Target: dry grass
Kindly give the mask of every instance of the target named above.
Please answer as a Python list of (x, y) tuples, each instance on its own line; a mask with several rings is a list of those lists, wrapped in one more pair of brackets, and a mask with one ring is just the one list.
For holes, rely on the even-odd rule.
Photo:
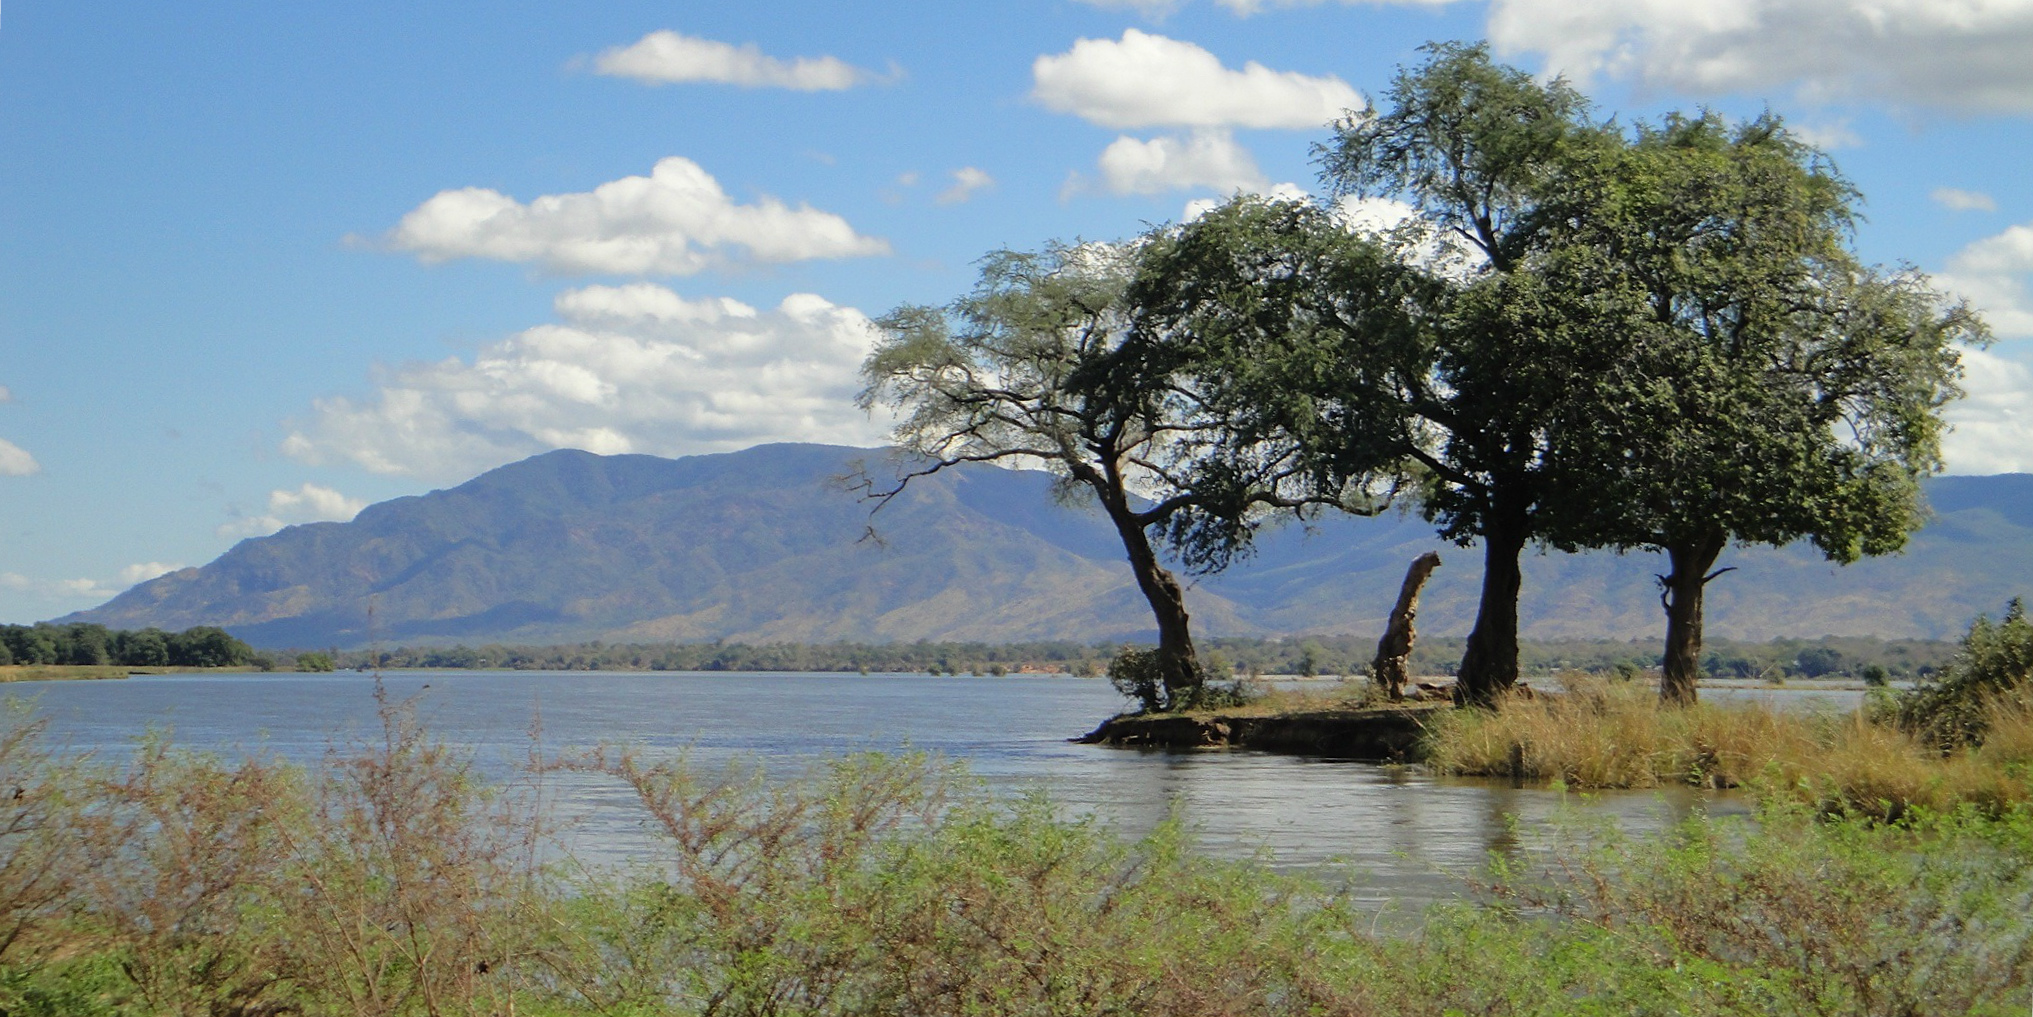
[(1871, 722), (1861, 711), (1844, 715), (1786, 710), (1762, 703), (1703, 703), (1687, 709), (1661, 708), (1649, 686), (1564, 675), (1565, 693), (1505, 700), (1496, 711), (1459, 711), (1435, 726), (1426, 761), (1439, 772), (1557, 781), (1576, 788), (1651, 788), (1676, 785), (1753, 788), (1764, 794), (1804, 801), (1828, 811), (1896, 819), (1913, 805), (1942, 810), (1967, 801), (1990, 811), (2033, 799), (2027, 764), (2033, 760), (2033, 712), (2016, 702), (1998, 701), (1989, 706), (1995, 730), (1984, 748), (1944, 756), (1900, 729)]
[(123, 679), (136, 669), (122, 666), (60, 665), (0, 665), (0, 682), (119, 679)]
[(1378, 691), (1366, 681), (1352, 679), (1334, 682), (1320, 682), (1304, 688), (1277, 687), (1261, 680), (1239, 679), (1236, 684), (1246, 702), (1242, 705), (1230, 705), (1202, 710), (1184, 711), (1193, 715), (1214, 715), (1243, 717), (1326, 711), (1350, 711), (1389, 705)]

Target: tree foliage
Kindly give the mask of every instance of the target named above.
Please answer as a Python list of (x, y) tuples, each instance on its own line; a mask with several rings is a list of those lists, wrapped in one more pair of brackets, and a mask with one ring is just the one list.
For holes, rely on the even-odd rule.
[(1947, 752), (1983, 742), (1994, 706), (2004, 701), (2026, 708), (2033, 685), (2033, 620), (2028, 619), (2023, 599), (2012, 599), (2001, 622), (1983, 615), (1975, 620), (1963, 640), (1958, 654), (1948, 668), (1898, 695), (1892, 704), (1891, 719)]
[(1598, 332), (1604, 356), (1591, 426), (1554, 433), (1546, 538), (1558, 547), (1656, 548), (1667, 553), (1672, 570), (1660, 578), (1669, 620), (1663, 693), (1673, 701), (1691, 700), (1700, 657), (1702, 592), (1728, 543), (1781, 545), (1806, 538), (1837, 563), (1898, 550), (1923, 518), (1919, 480), (1940, 468), (1941, 406), (1958, 393), (1959, 346), (1985, 339), (1984, 327), (1967, 308), (1942, 298), (1919, 274), (1862, 265), (1848, 247), (1858, 194), (1819, 153), (1769, 115), (1734, 126), (1711, 114), (1637, 126), (1622, 143), (1595, 152), (1591, 172), (1573, 174), (1546, 256), (1557, 313), (1577, 329)]
[(176, 634), (155, 628), (136, 630), (111, 630), (101, 625), (86, 623), (62, 624), (40, 623), (32, 626), (0, 625), (0, 662), (24, 665), (82, 665), (148, 667), (225, 667), (254, 663), (256, 654), (249, 645), (214, 626), (198, 626)]
[[(1239, 432), (1170, 347), (1130, 341), (1136, 325), (1123, 296), (1138, 267), (1137, 245), (1053, 245), (1040, 252), (999, 251), (985, 258), (977, 288), (946, 307), (902, 306), (877, 321), (884, 337), (864, 365), (863, 407), (891, 407), (900, 414), (893, 439), (909, 455), (895, 484), (868, 482), (868, 493), (883, 500), (901, 493), (911, 480), (968, 462), (1042, 466), (1058, 475), (1061, 497), (1097, 503), (1120, 537), (1141, 592), (1152, 607), (1158, 633), (1157, 651), (1167, 704), (1191, 700), (1204, 681), (1195, 657), (1182, 586), (1158, 559), (1152, 533), (1191, 533), (1194, 519), (1245, 520), (1261, 508), (1299, 506), (1318, 497), (1300, 489), (1302, 466), (1292, 445), (1252, 440), (1243, 454), (1209, 457), (1209, 449), (1232, 447)], [(1227, 550), (1189, 555), (1189, 564), (1212, 568), (1226, 563)], [(1194, 513), (1212, 503), (1223, 507), (1222, 513)]]

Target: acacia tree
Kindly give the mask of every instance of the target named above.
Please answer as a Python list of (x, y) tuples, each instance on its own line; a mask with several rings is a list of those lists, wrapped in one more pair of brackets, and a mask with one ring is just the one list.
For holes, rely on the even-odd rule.
[(1429, 45), (1425, 64), (1399, 73), (1389, 91), (1389, 106), (1349, 116), (1320, 150), (1325, 181), (1340, 195), (1400, 202), (1411, 218), (1393, 234), (1400, 261), (1420, 267), (1427, 289), (1412, 310), (1426, 334), (1429, 360), (1403, 364), (1393, 382), (1411, 425), (1403, 453), (1424, 471), (1423, 511), (1450, 540), (1484, 547), (1484, 578), (1476, 617), (1460, 666), (1459, 694), (1465, 702), (1486, 703), (1516, 682), (1518, 613), (1523, 549), (1546, 532), (1548, 461), (1554, 433), (1587, 425), (1601, 354), (1596, 335), (1573, 330), (1556, 308), (1561, 280), (1545, 271), (1554, 210), (1571, 176), (1615, 140), (1608, 128), (1590, 121), (1587, 101), (1561, 79), (1545, 82), (1491, 61), (1483, 45)]
[(1591, 395), (1601, 401), (1590, 427), (1554, 432), (1547, 539), (1557, 546), (1662, 549), (1670, 570), (1659, 578), (1667, 623), (1661, 695), (1669, 703), (1693, 702), (1700, 661), (1704, 592), (1728, 543), (1781, 545), (1805, 538), (1839, 564), (1898, 550), (1923, 518), (1919, 479), (1940, 468), (1941, 406), (1958, 393), (1959, 345), (1984, 339), (1984, 328), (1965, 306), (1948, 302), (1913, 271), (1887, 272), (1861, 265), (1848, 247), (1857, 195), (1817, 151), (1795, 139), (1770, 115), (1735, 127), (1706, 114), (1638, 128), (1628, 143), (1603, 151), (1592, 173), (1569, 179), (1548, 269), (1564, 282), (1552, 298), (1558, 313), (1611, 354)]
[[(1160, 561), (1152, 538), (1199, 506), (1221, 503), (1220, 519), (1245, 519), (1264, 509), (1305, 505), (1322, 499), (1320, 491), (1302, 488), (1296, 448), (1255, 442), (1246, 456), (1205, 459), (1235, 429), (1197, 387), (1176, 352), (1128, 342), (1134, 326), (1122, 297), (1137, 265), (1139, 246), (1052, 246), (1039, 253), (1000, 251), (986, 257), (976, 289), (946, 307), (903, 306), (876, 321), (883, 336), (863, 367), (862, 407), (891, 407), (901, 414), (892, 438), (911, 458), (894, 484), (870, 485), (870, 495), (886, 502), (915, 480), (967, 462), (1042, 466), (1058, 475), (1063, 497), (1091, 497), (1109, 520), (1124, 546), (1138, 588), (1152, 609), (1158, 634), (1157, 659), (1164, 699), (1145, 706), (1176, 708), (1196, 700), (1203, 686), (1182, 585)], [(1228, 557), (1217, 554), (1194, 558), (1203, 568), (1218, 568)]]

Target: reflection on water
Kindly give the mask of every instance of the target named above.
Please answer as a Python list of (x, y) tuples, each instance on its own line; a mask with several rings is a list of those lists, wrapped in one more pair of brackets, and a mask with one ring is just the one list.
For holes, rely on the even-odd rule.
[[(386, 686), (395, 698), (415, 696), (423, 719), (435, 736), (470, 750), (483, 773), (506, 779), (529, 754), (533, 726), (549, 750), (625, 742), (656, 756), (684, 751), (706, 767), (752, 758), (781, 773), (851, 751), (917, 749), (960, 760), (998, 794), (1043, 790), (1070, 813), (1095, 816), (1132, 836), (1146, 831), (1176, 808), (1205, 850), (1228, 857), (1259, 856), (1280, 869), (1311, 870), (1344, 861), (1350, 892), (1367, 905), (1410, 909), (1463, 892), (1463, 879), (1495, 853), (1540, 853), (1552, 848), (1556, 824), (1612, 822), (1635, 833), (1675, 822), (1697, 809), (1741, 811), (1739, 800), (1686, 790), (1581, 796), (1487, 781), (1437, 779), (1407, 768), (1241, 752), (1162, 753), (1067, 743), (1124, 703), (1105, 682), (1050, 676), (960, 677), (752, 674), (433, 672), (390, 674)], [(180, 744), (231, 753), (259, 748), (311, 763), (335, 745), (371, 736), (377, 731), (370, 678), (345, 674), (138, 677), (124, 681), (22, 683), (13, 691), (36, 697), (58, 743), (79, 751), (121, 754), (148, 725), (168, 726)], [(649, 845), (626, 791), (602, 777), (566, 774), (546, 778), (546, 792), (575, 823), (574, 853), (595, 864), (636, 857)]]

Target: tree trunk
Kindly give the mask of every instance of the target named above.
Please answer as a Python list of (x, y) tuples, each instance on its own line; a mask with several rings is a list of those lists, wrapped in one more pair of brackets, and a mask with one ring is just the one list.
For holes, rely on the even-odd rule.
[(1456, 686), (1455, 700), (1461, 705), (1490, 706), (1518, 680), (1518, 603), (1522, 580), (1521, 556), (1528, 539), (1529, 525), (1524, 513), (1519, 512), (1494, 520), (1484, 533), (1485, 569), (1477, 618), (1466, 646)]
[(1403, 699), (1403, 689), (1409, 678), (1408, 661), (1416, 637), (1415, 622), (1419, 595), (1431, 572), (1442, 563), (1438, 553), (1429, 551), (1417, 558), (1408, 569), (1397, 603), (1390, 616), (1385, 635), (1381, 638), (1372, 667), (1372, 682), (1384, 689), (1389, 699), (1394, 702)]
[(1684, 706), (1696, 703), (1703, 635), (1703, 602), (1706, 584), (1715, 576), (1710, 570), (1726, 545), (1726, 534), (1710, 533), (1691, 540), (1671, 542), (1666, 547), (1671, 567), (1671, 574), (1661, 577), (1661, 600), (1667, 614), (1667, 631), (1662, 661), (1661, 702), (1666, 705)]
[(1185, 604), (1183, 589), (1171, 572), (1160, 565), (1143, 526), (1134, 517), (1125, 503), (1119, 506), (1105, 501), (1104, 505), (1125, 547), (1136, 581), (1152, 610), (1157, 624), (1158, 642), (1157, 648), (1167, 695), (1166, 708), (1177, 708), (1196, 697), (1203, 679), (1190, 632), (1189, 617)]

